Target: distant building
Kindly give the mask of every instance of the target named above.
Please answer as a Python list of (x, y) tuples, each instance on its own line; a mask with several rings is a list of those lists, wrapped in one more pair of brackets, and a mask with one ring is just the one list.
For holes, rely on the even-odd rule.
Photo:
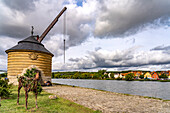
[(144, 75), (144, 79), (145, 78), (151, 79), (152, 77), (151, 73), (150, 72), (146, 72)]
[(119, 77), (120, 74), (118, 73), (114, 73), (114, 77), (115, 79)]
[(139, 79), (140, 75), (142, 75), (142, 72), (140, 71), (134, 71), (133, 74), (134, 72), (134, 77), (135, 79)]
[(159, 79), (159, 75), (155, 72), (152, 72), (151, 75), (152, 75), (152, 79)]

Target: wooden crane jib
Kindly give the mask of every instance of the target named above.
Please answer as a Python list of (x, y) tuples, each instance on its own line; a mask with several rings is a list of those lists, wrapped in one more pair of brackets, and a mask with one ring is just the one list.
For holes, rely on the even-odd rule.
[(43, 33), (39, 38), (38, 41), (41, 42), (48, 33), (56, 23), (60, 17), (66, 10), (68, 8), (64, 7), (61, 11), (52, 22)]

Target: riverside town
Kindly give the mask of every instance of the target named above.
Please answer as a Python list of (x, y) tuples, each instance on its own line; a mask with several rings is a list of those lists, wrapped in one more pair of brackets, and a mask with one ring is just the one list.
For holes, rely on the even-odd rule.
[(149, 71), (113, 71), (115, 72), (109, 71), (108, 72), (105, 70), (100, 70), (97, 72), (53, 72), (52, 74), (52, 78), (58, 78), (75, 79), (96, 79), (113, 80), (130, 80), (128, 81), (133, 80), (148, 80), (153, 81), (151, 80), (155, 81), (157, 80), (160, 81), (170, 81), (170, 71), (151, 71), (153, 72)]

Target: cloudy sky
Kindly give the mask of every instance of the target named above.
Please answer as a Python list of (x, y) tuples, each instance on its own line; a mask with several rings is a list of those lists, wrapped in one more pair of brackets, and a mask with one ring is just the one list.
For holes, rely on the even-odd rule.
[[(63, 31), (64, 15), (62, 15), (58, 22), (49, 33), (42, 42), (48, 50), (54, 54), (52, 65), (53, 70), (63, 70), (71, 71), (75, 70), (86, 71), (96, 71), (100, 69), (107, 69), (108, 71), (125, 70), (170, 70), (170, 0), (0, 0), (0, 69), (7, 70), (7, 57), (5, 50), (10, 48), (17, 44), (17, 42), (30, 36), (31, 26), (34, 26), (34, 35), (41, 35), (46, 28), (59, 12), (66, 6), (67, 10), (65, 14), (66, 20), (66, 35), (63, 35)], [(63, 39), (66, 38), (66, 64), (63, 63)]]

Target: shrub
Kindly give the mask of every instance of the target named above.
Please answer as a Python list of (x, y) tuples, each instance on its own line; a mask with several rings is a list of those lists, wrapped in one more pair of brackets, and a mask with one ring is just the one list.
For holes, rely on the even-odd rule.
[(160, 75), (159, 78), (166, 79), (169, 77), (164, 73)]
[(115, 79), (114, 74), (115, 73), (111, 73), (110, 77), (113, 79)]
[(10, 97), (8, 96), (12, 93), (10, 89), (12, 86), (12, 84), (8, 84), (9, 80), (5, 78), (6, 79), (2, 79), (0, 76), (0, 97), (5, 98)]
[[(35, 77), (36, 73), (36, 68), (30, 68), (32, 69), (27, 69), (25, 73), (24, 72), (19, 76), (18, 77), (18, 82), (22, 76), (22, 84), (25, 88), (27, 85), (32, 85), (31, 89), (31, 91), (32, 89), (35, 94), (35, 90), (33, 88), (33, 79), (29, 79), (27, 78), (31, 78)], [(40, 94), (42, 90), (42, 87), (40, 82), (38, 82), (37, 89), (38, 94)]]
[(7, 73), (3, 73), (1, 74), (0, 75), (2, 77), (7, 77)]
[(130, 73), (126, 75), (125, 78), (126, 81), (130, 81), (134, 80), (134, 74), (132, 73)]
[[(40, 94), (42, 91), (43, 90), (41, 84), (39, 83), (38, 82), (37, 89), (38, 94)], [(34, 91), (34, 93), (35, 93), (35, 92)]]
[(140, 75), (139, 78), (143, 79), (144, 77), (144, 75)]

